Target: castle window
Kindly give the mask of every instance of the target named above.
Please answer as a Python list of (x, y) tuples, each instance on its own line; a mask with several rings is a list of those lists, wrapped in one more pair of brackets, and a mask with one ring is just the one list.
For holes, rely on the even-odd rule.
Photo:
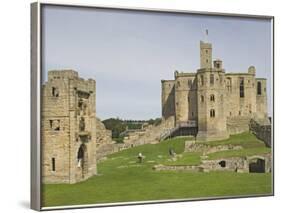
[(213, 85), (214, 83), (214, 74), (210, 74), (210, 84)]
[(213, 101), (214, 103), (215, 99), (215, 97), (212, 93), (212, 95), (210, 95), (210, 101)]
[(227, 85), (227, 91), (230, 92), (231, 92), (231, 78), (227, 78), (226, 87)]
[(51, 120), (49, 121), (50, 123), (50, 129), (55, 131), (59, 131), (60, 129), (60, 120)]
[(192, 80), (190, 78), (188, 81), (188, 87), (191, 88), (192, 84)]
[(204, 97), (205, 96), (201, 95), (201, 102), (204, 102)]
[(208, 50), (204, 51), (207, 53), (205, 54), (208, 54)]
[(55, 158), (52, 158), (52, 171), (56, 171)]
[(240, 85), (239, 87), (240, 89), (240, 98), (241, 98), (245, 97), (244, 90), (244, 78), (240, 78), (240, 83), (239, 81)]
[(262, 93), (262, 87), (261, 82), (257, 82), (257, 95), (261, 95)]
[(239, 117), (241, 115), (241, 111), (239, 111)]
[(81, 116), (79, 123), (79, 130), (81, 131), (85, 131), (85, 119), (82, 117)]
[(216, 110), (212, 109), (210, 111), (210, 117), (215, 117), (215, 111)]
[(230, 111), (229, 113), (230, 117), (232, 114)]
[(52, 87), (52, 96), (55, 97), (59, 97), (59, 92), (58, 88), (54, 87)]
[(188, 104), (190, 101), (190, 97), (188, 97)]
[(192, 111), (192, 116), (193, 118), (194, 114)]
[(204, 76), (202, 75), (200, 75), (200, 79), (202, 87), (204, 84)]

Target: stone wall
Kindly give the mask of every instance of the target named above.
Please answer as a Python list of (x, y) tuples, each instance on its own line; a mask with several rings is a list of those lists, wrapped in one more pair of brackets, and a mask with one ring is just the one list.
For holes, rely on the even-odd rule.
[(55, 70), (48, 72), (48, 81), (44, 83), (42, 90), (42, 121), (41, 125), (42, 137), (42, 177), (43, 183), (75, 183), (84, 180), (97, 173), (96, 172), (96, 110), (95, 106), (96, 102), (95, 85), (95, 81), (91, 79), (85, 80), (79, 77), (77, 72), (72, 70)]
[(234, 117), (228, 117), (226, 123), (227, 121), (227, 129), (229, 133), (229, 134), (234, 135), (232, 134), (237, 134), (250, 131), (249, 130), (249, 125), (251, 117), (245, 116), (238, 116)]
[(99, 118), (96, 118), (96, 130), (97, 144), (97, 148), (98, 150), (100, 146), (104, 144), (109, 144), (114, 143), (116, 142), (112, 141), (112, 131), (105, 128), (105, 126)]
[(256, 121), (252, 119), (250, 122), (250, 130), (255, 134), (257, 138), (263, 141), (266, 145), (266, 146), (271, 147), (271, 134), (272, 136), (271, 129), (271, 124), (261, 124)]
[(173, 80), (162, 80), (161, 83), (161, 90), (162, 90), (161, 94), (162, 112), (162, 116), (165, 120), (166, 119), (171, 116), (175, 116), (175, 81)]
[(204, 156), (205, 155), (212, 153), (223, 151), (236, 150), (240, 150), (243, 148), (240, 146), (235, 146), (230, 144), (226, 145), (223, 145), (211, 146), (207, 144), (199, 143), (194, 142), (196, 141), (186, 141), (185, 144), (185, 152), (202, 152)]
[(200, 172), (223, 171), (243, 173), (256, 172), (270, 173), (272, 168), (271, 154), (264, 154), (264, 155), (244, 157), (240, 157), (224, 158), (213, 160), (202, 160), (200, 165), (188, 166), (190, 165), (161, 165), (161, 164), (153, 166), (153, 169), (157, 171), (175, 171), (196, 172)]
[(129, 136), (124, 139), (124, 143), (120, 144), (117, 144), (113, 142), (111, 143), (106, 143), (100, 144), (97, 150), (97, 160), (100, 161), (106, 158), (107, 155), (121, 151), (127, 149), (145, 144), (152, 144), (160, 142), (160, 135), (165, 131), (170, 128), (174, 127), (174, 116), (173, 118), (172, 116), (167, 119), (163, 119), (160, 124), (156, 126), (150, 125), (141, 130), (130, 133)]
[(97, 160), (98, 162), (103, 160), (106, 159), (106, 155), (107, 156), (114, 153), (127, 149), (134, 147), (134, 145), (132, 144), (119, 144), (113, 143), (111, 144), (104, 144), (100, 145), (98, 149), (97, 150)]
[(157, 125), (149, 125), (143, 129), (131, 133), (130, 132), (128, 136), (124, 138), (124, 143), (129, 144), (137, 145), (150, 144), (154, 144), (160, 142), (161, 136), (162, 134), (168, 130), (173, 128), (175, 124), (175, 120), (174, 116), (171, 116), (166, 119), (162, 118), (162, 120), (160, 124), (156, 126)]

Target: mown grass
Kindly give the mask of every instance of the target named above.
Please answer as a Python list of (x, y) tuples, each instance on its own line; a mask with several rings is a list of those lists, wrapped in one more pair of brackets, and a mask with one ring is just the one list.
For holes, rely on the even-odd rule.
[[(269, 194), (271, 193), (271, 173), (264, 174), (223, 172), (198, 173), (192, 172), (179, 172), (167, 171), (157, 172), (152, 169), (153, 165), (159, 164), (182, 165), (195, 165), (200, 163), (200, 153), (183, 153), (185, 138), (176, 138), (170, 140), (164, 141), (158, 144), (151, 145), (149, 144), (122, 151), (108, 156), (108, 159), (98, 164), (98, 175), (91, 178), (86, 181), (72, 185), (66, 184), (43, 184), (43, 206), (77, 205), (82, 204), (110, 203), (121, 202), (172, 199), (213, 197), (216, 196), (234, 196)], [(257, 153), (252, 143), (256, 144), (258, 149), (261, 143), (255, 139), (249, 133), (235, 137), (231, 136), (231, 141), (236, 144), (242, 143), (238, 138), (243, 139), (244, 146), (248, 151), (252, 149), (253, 153)], [(168, 152), (171, 147), (177, 154), (182, 154), (182, 158), (180, 158), (176, 161), (171, 161), (171, 157)], [(137, 156), (140, 151), (145, 157), (143, 163), (138, 163)], [(231, 143), (227, 141), (211, 142), (212, 144), (219, 143)], [(220, 153), (225, 156), (231, 155), (230, 153)], [(251, 146), (245, 144), (249, 142)]]
[(229, 144), (242, 146), (244, 148), (261, 147), (265, 147), (264, 142), (263, 142), (255, 137), (256, 136), (248, 132), (244, 132), (244, 133), (233, 135), (231, 135), (228, 139), (219, 141), (203, 142), (199, 142), (197, 143), (207, 144), (211, 146), (226, 145), (228, 145)]
[(266, 147), (253, 147), (255, 148), (251, 148), (239, 150), (235, 150), (223, 151), (212, 153), (207, 156), (209, 156), (208, 159), (228, 158), (231, 157), (243, 157), (255, 155), (270, 153), (271, 151), (271, 149)]
[(162, 164), (167, 165), (199, 165), (201, 162), (201, 158), (199, 157), (203, 154), (202, 153), (196, 152), (186, 152), (188, 153), (184, 153), (180, 156), (176, 158), (178, 159), (175, 161), (172, 160), (174, 159), (168, 159), (168, 161), (167, 161)]

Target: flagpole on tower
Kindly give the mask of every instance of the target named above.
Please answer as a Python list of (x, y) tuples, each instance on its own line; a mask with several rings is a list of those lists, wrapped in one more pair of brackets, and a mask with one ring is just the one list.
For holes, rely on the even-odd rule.
[(208, 42), (208, 29), (206, 29), (205, 32), (205, 42)]

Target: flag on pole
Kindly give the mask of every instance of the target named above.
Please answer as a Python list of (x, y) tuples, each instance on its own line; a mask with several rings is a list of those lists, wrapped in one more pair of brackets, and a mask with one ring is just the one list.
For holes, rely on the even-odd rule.
[(208, 29), (206, 29), (206, 34), (208, 37)]

